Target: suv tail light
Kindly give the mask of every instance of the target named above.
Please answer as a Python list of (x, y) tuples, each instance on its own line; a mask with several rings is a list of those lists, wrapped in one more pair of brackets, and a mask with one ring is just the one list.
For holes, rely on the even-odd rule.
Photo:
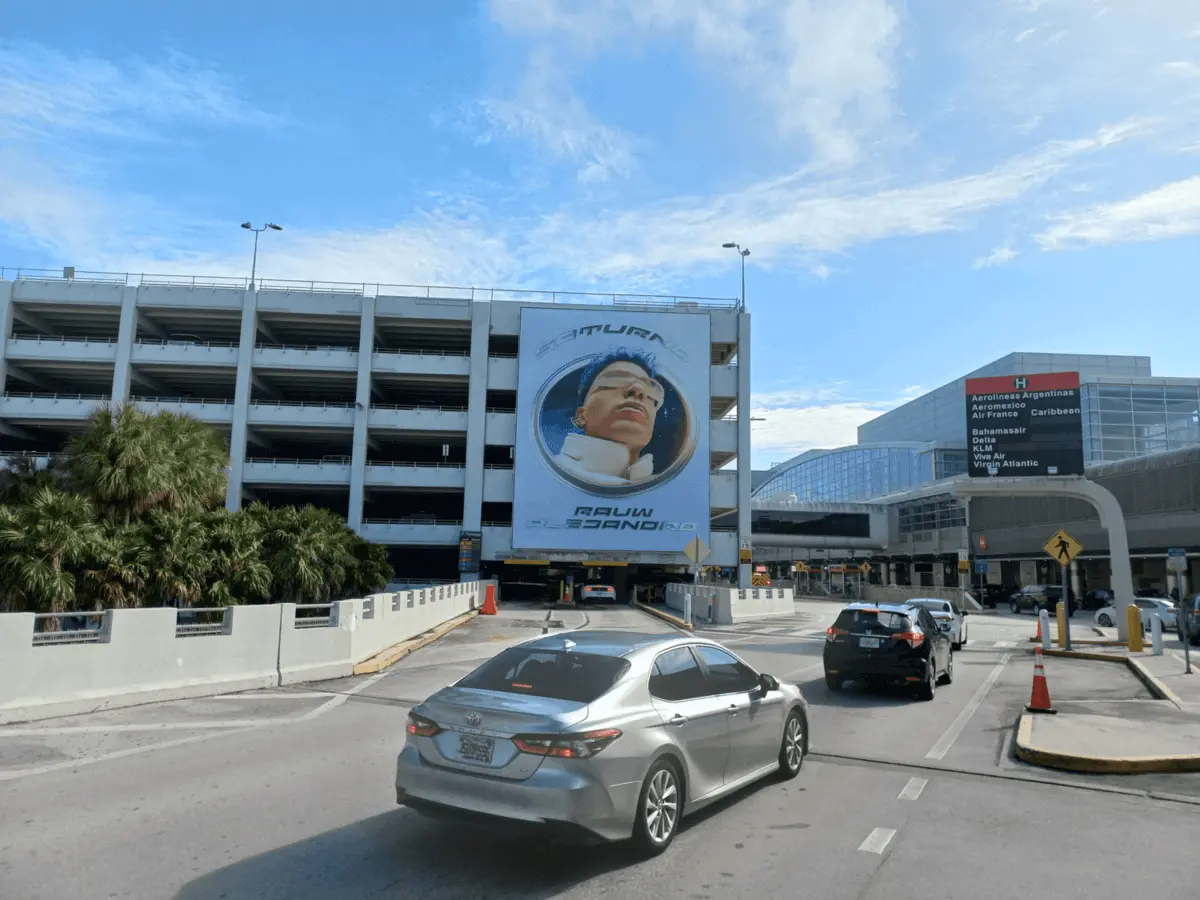
[(921, 632), (915, 632), (911, 631), (893, 634), (891, 639), (907, 641), (914, 649), (922, 645), (926, 636)]
[(574, 759), (584, 759), (594, 757), (623, 734), (619, 729), (604, 729), (588, 732), (558, 735), (518, 735), (511, 738), (520, 752), (541, 756)]
[(836, 637), (843, 635), (848, 634), (847, 630), (830, 626), (826, 631), (827, 641), (832, 641), (836, 639)]
[(411, 712), (408, 714), (407, 731), (409, 735), (424, 737), (433, 737), (443, 730), (437, 723), (432, 720)]

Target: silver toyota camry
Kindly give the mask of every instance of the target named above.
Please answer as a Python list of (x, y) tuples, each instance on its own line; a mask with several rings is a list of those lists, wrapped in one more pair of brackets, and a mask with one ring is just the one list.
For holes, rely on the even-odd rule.
[(808, 707), (798, 687), (757, 672), (720, 644), (686, 635), (584, 631), (535, 639), (505, 650), (456, 683), (437, 692), (409, 712), (406, 743), (397, 760), (397, 802), (426, 814), (460, 816), (510, 826), (520, 823), (549, 827), (560, 834), (611, 841), (632, 839), (645, 854), (662, 853), (675, 837), (681, 818), (769, 774), (794, 779), (808, 750)]

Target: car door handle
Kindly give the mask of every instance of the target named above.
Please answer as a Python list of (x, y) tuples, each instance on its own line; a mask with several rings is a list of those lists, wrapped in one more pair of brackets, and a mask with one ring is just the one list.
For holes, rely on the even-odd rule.
[(669, 719), (669, 724), (677, 726), (680, 726), (688, 722), (688, 718), (679, 714), (675, 714)]
[(731, 704), (728, 708), (729, 715), (735, 715), (739, 712), (739, 707), (735, 704)]

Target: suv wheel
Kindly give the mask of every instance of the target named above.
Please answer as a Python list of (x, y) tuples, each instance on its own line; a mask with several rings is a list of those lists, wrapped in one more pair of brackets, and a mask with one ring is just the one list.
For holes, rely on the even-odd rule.
[(927, 670), (924, 681), (915, 689), (915, 698), (922, 701), (931, 701), (935, 697), (938, 678), (936, 671), (936, 664), (932, 651), (927, 664)]
[(647, 775), (640, 795), (634, 830), (634, 843), (644, 856), (655, 856), (665, 851), (675, 837), (682, 809), (682, 787), (676, 766), (666, 757), (655, 762)]
[(1010, 602), (1010, 612), (1013, 614), (1019, 614), (1020, 610), (1017, 602), (1014, 600)]

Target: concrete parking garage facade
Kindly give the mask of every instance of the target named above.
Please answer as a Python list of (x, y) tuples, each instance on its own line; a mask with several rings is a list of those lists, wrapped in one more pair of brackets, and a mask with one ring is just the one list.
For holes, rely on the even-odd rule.
[[(453, 579), (461, 533), (480, 533), (484, 564), (558, 556), (511, 547), (521, 310), (535, 308), (641, 311), (704, 318), (710, 335), (706, 417), (711, 515), (729, 523), (704, 535), (712, 550), (709, 565), (736, 566), (740, 541), (750, 541), (749, 421), (735, 412), (749, 407), (749, 318), (734, 301), (629, 295), (543, 294), (487, 290), (261, 280), (253, 289), (244, 279), (7, 270), (0, 279), (0, 312), (5, 330), (0, 362), (4, 391), (0, 404), (0, 456), (19, 454), (47, 457), (60, 449), (100, 403), (132, 403), (143, 409), (189, 414), (229, 436), (231, 461), (227, 507), (234, 510), (255, 499), (271, 503), (312, 503), (337, 510), (363, 538), (393, 547), (406, 562), (404, 579)], [(559, 553), (564, 560), (666, 566), (685, 565), (683, 552), (584, 553)]]

